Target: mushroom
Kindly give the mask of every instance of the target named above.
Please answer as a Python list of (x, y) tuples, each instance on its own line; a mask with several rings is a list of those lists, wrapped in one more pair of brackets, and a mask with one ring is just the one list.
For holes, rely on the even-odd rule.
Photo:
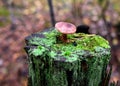
[(59, 22), (55, 24), (55, 28), (61, 33), (63, 34), (60, 36), (60, 40), (64, 42), (69, 42), (69, 40), (67, 38), (67, 34), (72, 34), (76, 32), (76, 26), (70, 23), (64, 22)]

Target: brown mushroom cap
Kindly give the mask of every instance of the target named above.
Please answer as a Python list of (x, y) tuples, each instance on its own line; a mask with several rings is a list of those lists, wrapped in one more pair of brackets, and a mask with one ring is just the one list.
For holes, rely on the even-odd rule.
[(71, 34), (76, 32), (76, 26), (70, 23), (64, 22), (59, 22), (55, 24), (55, 28), (60, 32), (64, 34)]

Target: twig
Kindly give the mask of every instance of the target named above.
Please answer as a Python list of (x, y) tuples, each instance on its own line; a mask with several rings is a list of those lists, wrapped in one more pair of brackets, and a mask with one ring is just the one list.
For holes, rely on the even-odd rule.
[(105, 5), (102, 10), (102, 14), (101, 15), (105, 24), (105, 25), (107, 32), (107, 36), (106, 37), (107, 39), (110, 43), (111, 46), (110, 32), (109, 29), (112, 28), (108, 25), (105, 15), (105, 13), (108, 7), (110, 2), (108, 1), (110, 0), (106, 0)]
[(55, 24), (55, 20), (53, 7), (52, 2), (52, 0), (48, 0), (48, 2), (50, 13), (52, 25), (53, 27)]

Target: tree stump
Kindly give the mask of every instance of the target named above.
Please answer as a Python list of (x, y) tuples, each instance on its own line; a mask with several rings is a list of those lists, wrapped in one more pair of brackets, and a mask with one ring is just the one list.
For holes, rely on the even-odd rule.
[(29, 86), (102, 86), (101, 83), (105, 77), (106, 72), (106, 68), (110, 58), (110, 47), (108, 41), (107, 41), (103, 38), (97, 35), (90, 34), (76, 33), (68, 35), (68, 39), (71, 41), (67, 43), (60, 42), (59, 37), (60, 33), (55, 30), (54, 28), (50, 28), (41, 32), (36, 33), (26, 37), (26, 45), (25, 49), (28, 55), (29, 65), (29, 78), (28, 82)]

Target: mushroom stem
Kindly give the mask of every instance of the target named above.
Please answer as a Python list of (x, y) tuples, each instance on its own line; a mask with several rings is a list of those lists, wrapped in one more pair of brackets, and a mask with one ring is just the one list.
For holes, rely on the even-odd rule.
[(63, 42), (67, 42), (67, 34), (62, 34), (61, 39)]

